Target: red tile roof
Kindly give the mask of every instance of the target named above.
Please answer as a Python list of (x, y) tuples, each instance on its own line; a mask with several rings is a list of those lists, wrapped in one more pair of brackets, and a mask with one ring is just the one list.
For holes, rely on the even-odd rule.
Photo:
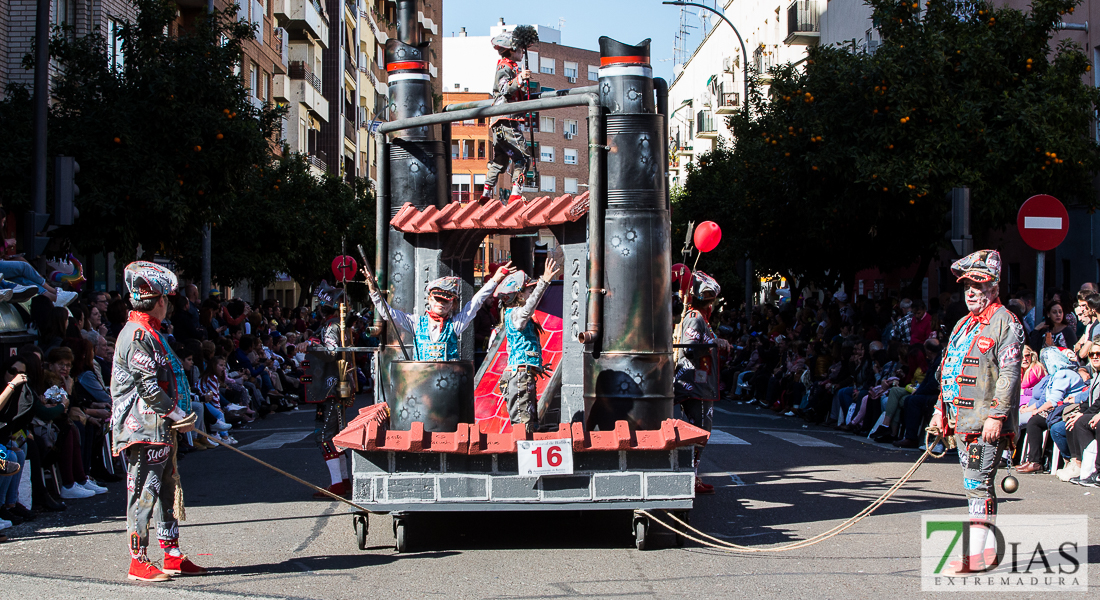
[(376, 419), (377, 405), (361, 409), (359, 416), (332, 440), (336, 446), (345, 449), (369, 451), (438, 452), (468, 454), (515, 453), (517, 440), (539, 440), (572, 439), (573, 451), (662, 450), (704, 443), (709, 435), (706, 431), (682, 421), (671, 419), (664, 421), (659, 430), (631, 431), (626, 421), (618, 421), (613, 431), (586, 431), (582, 423), (560, 424), (558, 431), (530, 435), (520, 427), (506, 433), (487, 433), (480, 431), (476, 424), (459, 423), (456, 433), (425, 433), (422, 422), (413, 422), (409, 431), (386, 430)]
[(500, 202), (494, 200), (483, 206), (475, 202), (466, 203), (452, 202), (441, 210), (433, 206), (418, 210), (409, 203), (405, 203), (389, 223), (396, 228), (407, 233), (423, 233), (450, 230), (514, 230), (557, 225), (578, 220), (587, 213), (589, 204), (589, 192), (575, 197), (569, 194), (553, 198), (546, 196), (535, 198), (528, 202), (514, 202), (506, 206)]

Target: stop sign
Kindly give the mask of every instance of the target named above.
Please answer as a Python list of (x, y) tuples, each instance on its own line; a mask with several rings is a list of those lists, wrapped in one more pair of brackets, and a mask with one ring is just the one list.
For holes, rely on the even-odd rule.
[(1017, 224), (1019, 232), (1024, 242), (1033, 249), (1040, 251), (1047, 251), (1052, 250), (1062, 243), (1067, 236), (1069, 223), (1068, 213), (1064, 205), (1057, 199), (1049, 195), (1041, 194), (1029, 198), (1021, 207), (1018, 213)]

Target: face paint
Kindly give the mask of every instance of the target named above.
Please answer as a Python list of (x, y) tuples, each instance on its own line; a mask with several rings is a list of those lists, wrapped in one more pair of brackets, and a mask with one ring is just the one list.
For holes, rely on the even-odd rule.
[(968, 310), (974, 315), (978, 315), (988, 307), (993, 301), (995, 297), (994, 292), (996, 288), (992, 285), (987, 283), (979, 283), (966, 280), (965, 285), (965, 300)]

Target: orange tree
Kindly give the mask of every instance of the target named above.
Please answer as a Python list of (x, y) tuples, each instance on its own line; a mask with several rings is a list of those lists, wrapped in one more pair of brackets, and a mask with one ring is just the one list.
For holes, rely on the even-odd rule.
[(1083, 82), (1090, 65), (1080, 48), (1066, 41), (1050, 47), (1055, 25), (1079, 0), (1034, 0), (1030, 12), (973, 3), (932, 0), (925, 3), (868, 0), (883, 41), (874, 54), (846, 44), (810, 48), (804, 68), (787, 65), (771, 70), (769, 86), (759, 77), (751, 81), (750, 114), (739, 113), (728, 120), (736, 142), (704, 156), (690, 170), (675, 221), (712, 219), (723, 227), (726, 258), (750, 256), (758, 269), (830, 285), (850, 280), (856, 271), (870, 267), (888, 269), (912, 264), (920, 257), (919, 282), (949, 229), (950, 189), (959, 186), (971, 187), (972, 231), (981, 232), (1011, 224), (1022, 201), (1034, 193), (1050, 193), (1070, 203), (1093, 208), (1097, 201), (1092, 179), (1100, 163), (1100, 152), (1089, 130), (1100, 92)]

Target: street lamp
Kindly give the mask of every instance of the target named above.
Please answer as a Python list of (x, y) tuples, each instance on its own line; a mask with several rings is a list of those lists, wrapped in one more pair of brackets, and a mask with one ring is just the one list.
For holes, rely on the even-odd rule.
[(741, 35), (729, 19), (722, 13), (711, 7), (698, 3), (688, 2), (681, 0), (671, 0), (662, 2), (663, 5), (688, 6), (704, 9), (715, 14), (728, 24), (734, 32), (740, 44), (742, 51), (742, 61), (744, 69), (744, 86), (743, 107), (748, 115), (748, 85), (749, 79), (748, 62), (748, 58), (745, 45)]

